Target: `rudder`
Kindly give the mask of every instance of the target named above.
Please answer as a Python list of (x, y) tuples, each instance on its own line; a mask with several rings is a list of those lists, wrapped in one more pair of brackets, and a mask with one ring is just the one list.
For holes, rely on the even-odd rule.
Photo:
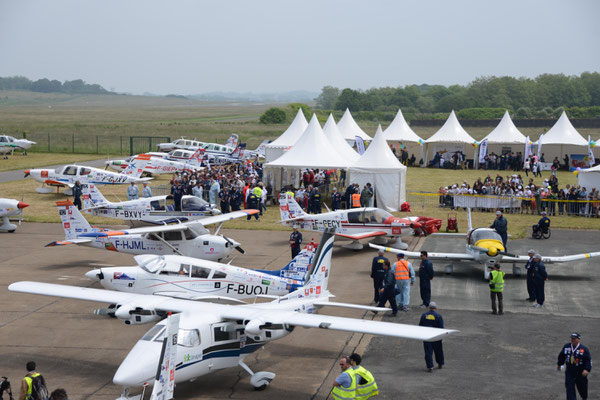
[(58, 201), (56, 202), (65, 234), (65, 239), (68, 240), (77, 238), (81, 233), (90, 233), (96, 231), (85, 219), (78, 209), (73, 204), (69, 199), (65, 201)]

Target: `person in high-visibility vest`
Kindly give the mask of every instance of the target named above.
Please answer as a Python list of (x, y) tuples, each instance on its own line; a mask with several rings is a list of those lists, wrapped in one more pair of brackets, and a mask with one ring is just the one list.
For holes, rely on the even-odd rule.
[(361, 206), (360, 197), (362, 196), (358, 193), (355, 193), (351, 195), (352, 208), (360, 208)]
[[(47, 398), (48, 394), (45, 380), (42, 375), (35, 371), (36, 369), (36, 363), (33, 361), (31, 361), (26, 364), (27, 374), (22, 381), (21, 385), (21, 389), (19, 397), (19, 400), (28, 400), (32, 399), (39, 400), (40, 397)], [(34, 388), (34, 379), (35, 381), (35, 391)]]
[(411, 263), (404, 259), (404, 253), (397, 253), (397, 261), (394, 265), (394, 271), (398, 293), (396, 296), (396, 301), (399, 309), (406, 312), (409, 311), (410, 295), (410, 289), (415, 280), (415, 272)]
[(356, 399), (356, 374), (349, 361), (349, 357), (342, 357), (339, 362), (341, 372), (334, 382), (331, 394), (332, 398), (337, 400), (352, 399)]
[(376, 381), (371, 372), (360, 365), (362, 360), (361, 356), (355, 353), (349, 356), (352, 367), (355, 373), (356, 383), (356, 400), (363, 400), (378, 395), (379, 393)]
[[(500, 264), (495, 264), (493, 269), (490, 273), (488, 277), (489, 281), (491, 301), (492, 305), (492, 314), (497, 315), (495, 314), (502, 315), (503, 313), (503, 298), (504, 278), (505, 272), (500, 271)], [(498, 300), (498, 309), (496, 306), (496, 297)]]

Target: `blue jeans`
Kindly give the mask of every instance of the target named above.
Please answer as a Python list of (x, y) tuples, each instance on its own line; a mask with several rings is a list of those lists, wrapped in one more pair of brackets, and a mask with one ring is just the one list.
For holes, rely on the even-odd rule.
[(396, 301), (399, 307), (408, 307), (410, 300), (410, 279), (406, 279), (404, 280), (396, 280), (396, 286), (398, 287), (399, 293), (396, 297)]

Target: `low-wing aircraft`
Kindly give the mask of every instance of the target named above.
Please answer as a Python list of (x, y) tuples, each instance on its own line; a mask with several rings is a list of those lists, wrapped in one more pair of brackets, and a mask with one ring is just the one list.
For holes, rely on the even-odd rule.
[(6, 154), (11, 153), (15, 150), (23, 150), (23, 154), (26, 155), (28, 149), (33, 145), (37, 143), (26, 139), (17, 139), (11, 136), (5, 135), (0, 135), (0, 154), (4, 154), (4, 158), (7, 159)]
[(301, 229), (322, 232), (326, 229), (335, 229), (335, 235), (354, 240), (351, 244), (344, 247), (358, 251), (364, 247), (359, 241), (360, 239), (389, 237), (395, 241), (394, 246), (401, 248), (407, 248), (406, 244), (402, 242), (401, 237), (416, 234), (426, 235), (438, 231), (441, 226), (441, 220), (425, 217), (396, 217), (386, 211), (372, 207), (333, 211), (314, 215), (305, 213), (290, 193), (281, 193), (280, 198), (280, 212), (282, 225), (291, 226), (296, 225)]
[(214, 164), (241, 163), (245, 158), (245, 152), (246, 144), (241, 142), (230, 154), (219, 155), (215, 154), (207, 153), (207, 157), (208, 161), (212, 164)]
[[(365, 319), (361, 319), (315, 314), (323, 306), (333, 306), (378, 311), (388, 310), (383, 308), (328, 301), (333, 296), (327, 289), (331, 266), (331, 258), (334, 240), (332, 234), (325, 232), (314, 257), (307, 283), (297, 290), (269, 302), (234, 305), (227, 305), (152, 295), (146, 295), (36, 282), (17, 282), (9, 286), (10, 291), (116, 304), (115, 317), (129, 324), (139, 324), (157, 322), (169, 312), (181, 314), (178, 336), (175, 378), (175, 383), (195, 379), (224, 368), (241, 367), (251, 375), (250, 383), (257, 389), (266, 387), (275, 377), (274, 373), (263, 371), (254, 373), (244, 362), (245, 357), (272, 341), (288, 336), (296, 327), (315, 328), (379, 335), (425, 341), (436, 341), (458, 332), (454, 330), (409, 325)], [(117, 370), (112, 382), (125, 388), (134, 388), (153, 383), (167, 324), (164, 320), (154, 326), (138, 341)]]
[[(431, 236), (445, 236), (466, 238), (466, 251), (463, 253), (446, 253), (428, 252), (428, 258), (431, 260), (446, 260), (452, 263), (458, 261), (473, 261), (484, 265), (483, 271), (484, 279), (487, 279), (489, 272), (495, 264), (504, 263), (513, 263), (513, 274), (520, 275), (520, 268), (516, 264), (524, 264), (529, 260), (529, 256), (525, 255), (520, 256), (506, 252), (500, 235), (493, 229), (485, 227), (473, 228), (471, 220), (471, 210), (468, 208), (468, 229), (467, 233), (436, 233)], [(600, 252), (584, 253), (554, 257), (542, 257), (542, 261), (546, 264), (569, 262), (579, 260), (587, 259), (600, 256)], [(404, 250), (370, 244), (371, 247), (382, 250), (394, 253), (398, 253), (402, 252), (407, 258), (420, 258), (420, 252), (412, 252)], [(451, 264), (446, 267), (446, 273), (451, 273), (453, 269), (453, 265)]]
[(35, 180), (42, 183), (42, 187), (35, 190), (39, 193), (48, 193), (52, 191), (43, 185), (56, 186), (57, 190), (61, 187), (68, 187), (70, 190), (78, 180), (81, 183), (106, 184), (120, 184), (139, 183), (153, 179), (151, 178), (141, 178), (144, 169), (150, 160), (150, 156), (138, 155), (128, 166), (122, 173), (116, 173), (96, 168), (76, 165), (68, 165), (59, 167), (54, 170), (48, 169), (29, 169), (25, 171), (25, 178), (30, 176)]
[(98, 216), (110, 217), (130, 221), (133, 225), (157, 223), (162, 221), (173, 222), (183, 222), (196, 220), (209, 216), (220, 215), (221, 211), (215, 205), (195, 196), (189, 195), (182, 196), (178, 212), (173, 195), (163, 195), (118, 202), (111, 202), (106, 199), (95, 184), (82, 184), (83, 210)]
[(155, 226), (120, 230), (110, 230), (91, 226), (70, 200), (56, 202), (65, 234), (65, 240), (48, 243), (47, 247), (75, 244), (131, 254), (155, 254), (160, 255), (175, 254), (215, 261), (220, 261), (231, 255), (234, 249), (244, 253), (238, 242), (219, 234), (220, 225), (215, 234), (211, 234), (204, 225), (221, 224), (227, 221), (257, 213), (259, 210), (245, 210), (209, 217), (199, 220), (169, 225), (159, 223)]
[[(204, 149), (199, 149), (191, 153), (190, 158), (184, 161), (170, 159), (163, 155), (167, 153), (146, 153), (140, 156), (150, 157), (149, 162), (143, 167), (143, 173), (155, 175), (166, 174), (170, 174), (187, 171), (199, 171), (203, 169), (202, 164), (204, 153)], [(126, 170), (130, 164), (132, 160), (139, 156), (138, 156), (120, 160), (109, 160), (105, 162), (106, 166), (118, 171), (119, 170)], [(184, 150), (176, 150), (179, 151), (186, 151)]]
[(257, 157), (261, 158), (265, 158), (266, 156), (266, 145), (270, 143), (270, 140), (266, 139), (254, 150), (246, 150), (244, 154), (244, 158), (247, 159), (253, 159)]
[[(189, 257), (170, 255), (161, 256), (145, 254), (134, 256), (137, 266), (117, 267), (108, 267), (91, 270), (85, 274), (90, 280), (98, 281), (106, 289), (142, 294), (153, 294), (193, 300), (239, 300), (263, 296), (282, 296), (295, 290), (304, 283), (315, 251), (314, 247), (308, 246), (280, 270), (255, 270)], [(110, 309), (106, 312), (114, 314)]]
[(28, 204), (17, 200), (4, 198), (0, 198), (0, 218), (2, 218), (2, 223), (0, 226), (0, 231), (6, 231), (11, 233), (15, 231), (18, 226), (9, 222), (9, 217), (19, 216), (19, 225), (22, 219), (23, 208), (30, 206)]

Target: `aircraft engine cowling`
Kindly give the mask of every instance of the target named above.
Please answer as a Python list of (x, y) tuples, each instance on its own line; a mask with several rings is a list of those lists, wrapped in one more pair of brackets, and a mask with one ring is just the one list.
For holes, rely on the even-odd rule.
[(115, 317), (122, 321), (127, 325), (136, 325), (150, 323), (159, 321), (163, 317), (162, 313), (156, 311), (152, 309), (148, 310), (141, 307), (137, 307), (133, 304), (126, 304), (119, 306), (116, 310), (114, 314)]
[(261, 318), (258, 318), (249, 320), (245, 326), (245, 333), (256, 341), (269, 341), (282, 338), (282, 337), (286, 336), (293, 331), (294, 327), (288, 324), (280, 323), (273, 321), (266, 321)]

